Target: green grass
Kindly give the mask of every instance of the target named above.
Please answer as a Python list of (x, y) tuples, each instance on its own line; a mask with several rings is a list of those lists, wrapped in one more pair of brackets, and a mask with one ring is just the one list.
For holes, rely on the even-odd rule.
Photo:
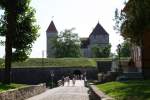
[[(37, 67), (51, 67), (49, 66), (56, 67), (96, 67), (96, 60), (88, 58), (44, 58), (43, 61), (45, 63), (42, 63), (42, 59), (40, 58), (31, 58), (29, 59), (25, 60), (27, 61), (14, 63), (13, 62), (12, 67), (16, 68), (17, 67), (21, 68), (30, 67), (32, 68)], [(4, 60), (2, 59), (0, 59), (0, 63), (4, 62)], [(4, 67), (4, 63), (3, 65), (0, 67)]]
[(105, 93), (114, 98), (117, 100), (150, 100), (150, 80), (143, 80), (141, 81), (136, 81), (120, 82), (110, 82), (103, 84), (101, 84), (97, 85), (98, 88)]
[(48, 58), (43, 59), (44, 64), (43, 62), (42, 64), (42, 59), (40, 58), (34, 58), (30, 59), (26, 60), (28, 61), (17, 63), (13, 63), (13, 66), (20, 66), (18, 67), (25, 66), (29, 66), (33, 67), (38, 66), (42, 66), (47, 67), (47, 66), (62, 67), (79, 67), (77, 66), (82, 67), (94, 67), (96, 66), (96, 62), (95, 61), (91, 59), (75, 58), (52, 58), (46, 59)]
[(6, 91), (12, 89), (21, 88), (26, 86), (28, 85), (20, 84), (13, 84), (13, 83), (9, 85), (5, 85), (0, 83), (0, 92)]
[[(110, 61), (113, 59), (111, 58), (44, 58), (43, 60), (43, 64), (42, 62), (42, 58), (30, 58), (26, 60), (27, 61), (14, 63), (12, 65), (13, 68), (24, 68), (27, 67), (25, 68), (29, 67), (27, 68), (31, 67), (29, 68), (40, 67), (96, 67), (96, 61)], [(1, 68), (4, 67), (4, 59), (0, 59), (0, 66)], [(128, 60), (128, 58), (123, 58), (123, 62), (124, 61)]]

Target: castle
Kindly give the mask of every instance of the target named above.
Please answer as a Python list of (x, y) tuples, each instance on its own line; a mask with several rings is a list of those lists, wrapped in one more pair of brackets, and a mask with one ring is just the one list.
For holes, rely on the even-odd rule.
[[(80, 38), (81, 42), (81, 52), (84, 58), (85, 57), (93, 57), (92, 48), (92, 47), (96, 45), (99, 46), (104, 46), (109, 44), (109, 35), (105, 30), (100, 24), (99, 21), (98, 23), (91, 33), (88, 38)], [(53, 47), (52, 39), (56, 37), (58, 34), (58, 32), (55, 26), (53, 21), (52, 20), (49, 26), (46, 31), (47, 43), (47, 56), (48, 58), (52, 58), (56, 56), (54, 54), (55, 50), (51, 47)]]

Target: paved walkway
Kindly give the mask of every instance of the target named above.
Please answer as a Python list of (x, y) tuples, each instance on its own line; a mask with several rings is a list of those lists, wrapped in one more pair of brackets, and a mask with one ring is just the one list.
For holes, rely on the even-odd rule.
[(53, 89), (50, 89), (43, 93), (39, 95), (32, 97), (26, 100), (89, 100), (88, 89), (89, 88), (84, 87), (84, 81), (77, 80), (75, 86), (72, 85), (72, 81), (70, 81), (70, 84), (66, 83), (65, 82), (65, 86), (61, 86)]

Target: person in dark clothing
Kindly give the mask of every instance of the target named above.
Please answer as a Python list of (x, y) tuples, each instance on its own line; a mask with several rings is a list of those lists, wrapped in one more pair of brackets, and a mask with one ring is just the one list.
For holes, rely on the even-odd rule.
[(65, 79), (64, 75), (61, 80), (62, 80), (62, 85), (64, 86), (65, 81), (64, 77)]
[(133, 72), (137, 71), (137, 69), (135, 65), (134, 60), (131, 58), (128, 63), (129, 69), (129, 71)]

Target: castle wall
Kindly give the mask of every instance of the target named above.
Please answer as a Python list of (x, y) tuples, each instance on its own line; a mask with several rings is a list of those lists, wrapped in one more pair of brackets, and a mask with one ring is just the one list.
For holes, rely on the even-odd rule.
[(107, 35), (102, 35), (104, 34), (100, 35), (92, 35), (89, 37), (90, 41), (91, 46), (93, 44), (104, 44), (109, 43), (109, 36)]
[(142, 68), (141, 55), (142, 57), (141, 52), (141, 48), (139, 46), (133, 45), (132, 44), (131, 53), (132, 51), (131, 56), (133, 58), (135, 65), (136, 68), (137, 66), (137, 70), (140, 72), (142, 72), (141, 66)]
[(100, 46), (104, 46), (109, 44), (109, 35), (106, 35), (103, 34), (99, 35), (91, 35), (89, 38), (90, 42), (88, 43), (90, 43), (87, 48), (82, 48), (81, 50), (83, 54), (84, 57), (93, 57), (92, 51), (92, 47), (95, 45)]
[(91, 57), (91, 52), (90, 48), (81, 48), (81, 52), (83, 57)]
[(54, 53), (55, 51), (55, 49), (53, 47), (53, 39), (57, 37), (57, 33), (47, 33), (47, 56), (48, 58), (55, 57)]
[[(30, 66), (27, 68), (12, 68), (11, 73), (11, 82), (15, 83), (30, 84), (48, 83), (50, 82), (52, 78), (51, 74), (53, 71), (54, 77), (53, 76), (54, 81), (57, 81), (61, 79), (63, 75), (64, 76), (73, 75), (76, 70), (80, 71), (82, 75), (83, 74), (86, 72), (86, 78), (89, 80), (95, 80), (97, 79), (97, 75), (98, 71), (96, 67), (48, 67), (42, 68), (42, 65), (41, 68), (30, 68)], [(0, 81), (3, 81), (4, 79), (4, 71), (5, 73), (4, 69), (0, 69)]]

